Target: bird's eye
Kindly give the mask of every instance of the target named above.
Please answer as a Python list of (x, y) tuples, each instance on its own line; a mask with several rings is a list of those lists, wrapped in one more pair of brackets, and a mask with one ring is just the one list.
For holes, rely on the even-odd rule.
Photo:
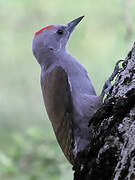
[(57, 32), (57, 34), (62, 35), (63, 34), (63, 30), (59, 29)]

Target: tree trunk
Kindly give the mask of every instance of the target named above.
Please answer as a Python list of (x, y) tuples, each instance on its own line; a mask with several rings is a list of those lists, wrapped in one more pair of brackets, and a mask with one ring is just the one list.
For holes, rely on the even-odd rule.
[(135, 180), (135, 43), (128, 55), (122, 63), (122, 67), (116, 78), (114, 83), (103, 103), (102, 107), (98, 110), (90, 121), (89, 126), (90, 133), (91, 137), (90, 140), (89, 147), (86, 151), (79, 154), (78, 159), (76, 164), (73, 168), (75, 172), (74, 173), (74, 180)]

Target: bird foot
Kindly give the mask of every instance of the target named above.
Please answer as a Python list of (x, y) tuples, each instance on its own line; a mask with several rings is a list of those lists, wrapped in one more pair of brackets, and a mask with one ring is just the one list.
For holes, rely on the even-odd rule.
[(122, 68), (119, 67), (119, 63), (125, 60), (119, 60), (116, 64), (114, 70), (112, 74), (109, 78), (105, 83), (103, 87), (103, 89), (101, 95), (102, 96), (104, 97), (105, 94), (108, 95), (110, 90), (112, 87), (111, 81), (112, 82), (113, 81), (117, 74), (121, 72)]

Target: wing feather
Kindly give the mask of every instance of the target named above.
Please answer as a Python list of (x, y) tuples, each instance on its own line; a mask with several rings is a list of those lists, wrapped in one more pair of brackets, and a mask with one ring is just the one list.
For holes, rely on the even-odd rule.
[(46, 108), (48, 115), (53, 127), (56, 137), (61, 148), (67, 158), (71, 163), (72, 164), (74, 164), (73, 151), (74, 146), (73, 127), (73, 106), (71, 94), (70, 85), (68, 81), (68, 76), (64, 69), (60, 66), (59, 66), (48, 72), (44, 75), (46, 76), (41, 76), (41, 84), (43, 96)]

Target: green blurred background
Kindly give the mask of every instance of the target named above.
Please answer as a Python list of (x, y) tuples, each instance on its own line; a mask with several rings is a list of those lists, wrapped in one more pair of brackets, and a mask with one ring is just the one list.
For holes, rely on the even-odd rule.
[(0, 134), (0, 180), (68, 180), (73, 178), (71, 167), (65, 158), (57, 143), (50, 123), (46, 115), (40, 87), (40, 68), (32, 54), (31, 46), (34, 32), (43, 27), (52, 24), (59, 24), (66, 23), (82, 15), (86, 15), (84, 19), (77, 27), (69, 43), (69, 49), (72, 54), (79, 59), (82, 64), (87, 68), (98, 94), (100, 93), (104, 82), (112, 72), (116, 61), (125, 57), (135, 40), (135, 0), (84, 0), (86, 1), (70, 0), (66, 1), (62, 0), (0, 0), (0, 40), (1, 44), (0, 51)]

